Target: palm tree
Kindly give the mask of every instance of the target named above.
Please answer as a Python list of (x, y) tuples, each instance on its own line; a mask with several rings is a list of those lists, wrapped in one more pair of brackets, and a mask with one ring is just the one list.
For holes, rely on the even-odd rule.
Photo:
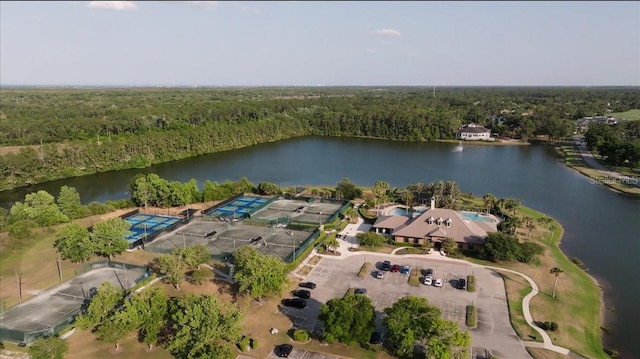
[(532, 230), (536, 227), (535, 226), (533, 223), (533, 219), (530, 217), (524, 217), (524, 221), (523, 221), (527, 229), (528, 229), (527, 238), (530, 238)]
[(490, 214), (491, 212), (490, 213), (491, 208), (495, 205), (496, 199), (496, 197), (490, 193), (488, 193), (483, 196), (483, 200), (485, 208), (487, 208), (487, 213)]
[(557, 267), (553, 267), (550, 271), (551, 274), (554, 274), (555, 278), (554, 283), (552, 296), (555, 300), (556, 287), (559, 275), (564, 272), (563, 271), (563, 270)]
[(335, 251), (339, 246), (339, 242), (335, 236), (331, 235), (332, 236), (329, 236), (325, 242), (325, 246), (327, 250), (329, 250), (334, 253), (335, 253)]
[(384, 181), (376, 181), (374, 184), (373, 188), (373, 192), (376, 198), (376, 211), (377, 209), (377, 204), (379, 199), (385, 200), (384, 199), (386, 196), (389, 189), (389, 183)]

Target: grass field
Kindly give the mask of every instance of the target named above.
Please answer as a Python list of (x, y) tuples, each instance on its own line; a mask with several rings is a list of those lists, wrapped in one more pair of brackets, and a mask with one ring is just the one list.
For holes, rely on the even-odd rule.
[(621, 118), (629, 120), (640, 120), (640, 109), (632, 109), (630, 110), (625, 112), (611, 113), (607, 114), (607, 116), (611, 116), (617, 118)]
[[(559, 154), (563, 157), (565, 164), (588, 177), (594, 179), (602, 178), (602, 174), (597, 170), (591, 167), (585, 163), (579, 151), (574, 144), (566, 144), (559, 146)], [(627, 194), (636, 198), (640, 198), (640, 188), (631, 184), (619, 181), (601, 181), (599, 182), (613, 189)], [(637, 171), (630, 171), (628, 168), (620, 172), (624, 175), (637, 177)], [(616, 170), (615, 168), (611, 170)]]

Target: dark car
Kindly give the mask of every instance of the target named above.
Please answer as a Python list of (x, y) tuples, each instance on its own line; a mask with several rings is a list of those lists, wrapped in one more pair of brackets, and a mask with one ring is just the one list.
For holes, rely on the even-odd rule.
[(382, 335), (380, 332), (374, 331), (376, 332), (373, 332), (370, 338), (370, 343), (373, 344), (380, 344), (382, 339)]
[(307, 304), (306, 300), (301, 298), (292, 298), (290, 299), (284, 299), (282, 302), (283, 305), (288, 307), (292, 307), (300, 309), (306, 308)]
[(431, 269), (426, 269), (425, 276), (426, 277), (432, 278), (433, 276), (433, 270)]
[(366, 288), (356, 288), (354, 292), (356, 294), (362, 295), (366, 295), (367, 291)]
[(316, 288), (316, 284), (312, 282), (303, 282), (299, 284), (299, 287), (311, 289), (315, 289)]
[(274, 349), (274, 353), (279, 357), (284, 358), (288, 358), (291, 353), (293, 350), (293, 346), (289, 344), (279, 344), (281, 345), (277, 345)]
[(294, 290), (292, 293), (293, 296), (305, 299), (309, 299), (311, 294), (310, 291), (301, 289), (303, 290)]
[(391, 272), (399, 272), (400, 270), (400, 266), (396, 264), (394, 264), (391, 268)]
[(391, 265), (390, 261), (383, 261), (380, 269), (384, 271), (390, 271), (391, 267)]
[(466, 289), (466, 280), (464, 279), (459, 279), (458, 282), (458, 288), (461, 289)]

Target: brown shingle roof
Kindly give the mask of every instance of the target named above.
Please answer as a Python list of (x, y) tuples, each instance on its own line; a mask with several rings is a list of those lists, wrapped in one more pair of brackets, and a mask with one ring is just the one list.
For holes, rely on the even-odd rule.
[[(403, 216), (384, 216), (379, 218), (373, 226), (379, 228), (393, 229), (392, 235), (413, 238), (439, 237), (444, 238), (453, 238), (456, 242), (479, 243), (484, 243), (484, 239), (488, 232), (494, 232), (498, 230), (492, 224), (488, 223), (471, 221), (462, 217), (460, 213), (455, 210), (436, 208), (434, 209), (428, 209), (419, 216), (413, 219)], [(437, 225), (435, 221), (429, 226), (428, 221), (430, 217), (451, 219), (450, 226), (445, 224)]]

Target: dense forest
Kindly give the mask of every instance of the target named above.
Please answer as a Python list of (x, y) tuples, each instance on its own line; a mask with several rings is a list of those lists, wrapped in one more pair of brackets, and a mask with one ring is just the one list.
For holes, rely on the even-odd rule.
[(604, 115), (640, 107), (640, 99), (637, 88), (454, 88), (381, 87), (319, 88), (121, 88), (49, 89), (4, 88), (0, 93), (0, 144), (2, 151), (0, 158), (0, 190), (98, 172), (148, 166), (152, 164), (306, 135), (336, 136), (360, 136), (409, 141), (428, 141), (454, 138), (460, 126), (473, 122), (488, 127), (497, 135), (518, 138), (525, 141), (538, 135), (558, 141), (572, 134), (575, 128), (574, 120), (585, 116)]

